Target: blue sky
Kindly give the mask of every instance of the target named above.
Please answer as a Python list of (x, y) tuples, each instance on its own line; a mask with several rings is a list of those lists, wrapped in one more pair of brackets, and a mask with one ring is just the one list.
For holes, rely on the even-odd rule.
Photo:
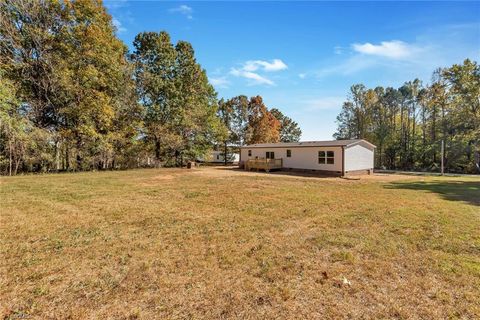
[(466, 58), (480, 61), (480, 2), (187, 2), (105, 0), (105, 3), (117, 26), (117, 34), (130, 48), (136, 34), (143, 31), (168, 31), (174, 41), (185, 40), (192, 43), (199, 63), (206, 69), (210, 80), (216, 89), (219, 97), (229, 98), (241, 94), (249, 96), (261, 95), (269, 108), (277, 107), (298, 122), (303, 130), (302, 140), (330, 140), (336, 128), (335, 120), (352, 84), (361, 83), (373, 88), (378, 85), (399, 87), (406, 81), (418, 78), (425, 83), (429, 83), (433, 69), (461, 62)]

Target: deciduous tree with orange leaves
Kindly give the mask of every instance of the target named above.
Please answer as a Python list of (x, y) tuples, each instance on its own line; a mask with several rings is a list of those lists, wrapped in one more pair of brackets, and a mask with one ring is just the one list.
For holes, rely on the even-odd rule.
[(247, 139), (247, 144), (264, 143), (272, 143), (280, 141), (280, 133), (281, 123), (266, 107), (261, 96), (255, 96), (250, 99), (248, 106), (248, 116)]

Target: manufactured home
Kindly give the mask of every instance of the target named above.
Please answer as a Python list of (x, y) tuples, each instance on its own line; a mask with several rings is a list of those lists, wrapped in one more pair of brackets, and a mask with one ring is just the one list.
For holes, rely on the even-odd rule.
[[(222, 151), (212, 151), (211, 154), (210, 158), (210, 162), (215, 163), (224, 163), (224, 152)], [(228, 153), (227, 158), (228, 156), (227, 161), (229, 163), (238, 163), (239, 159), (239, 157), (238, 153)]]
[(312, 141), (285, 143), (274, 143), (254, 144), (241, 147), (240, 158), (240, 165), (248, 170), (253, 169), (262, 169), (268, 171), (275, 169), (287, 169), (305, 171), (312, 171), (327, 174), (342, 176), (357, 174), (369, 174), (373, 171), (375, 146), (367, 141), (362, 139), (357, 139), (353, 140)]
[[(199, 162), (214, 163), (224, 163), (224, 152), (222, 151), (212, 151), (205, 157), (199, 157), (195, 160)], [(239, 154), (237, 153), (228, 153), (227, 163), (239, 164)]]

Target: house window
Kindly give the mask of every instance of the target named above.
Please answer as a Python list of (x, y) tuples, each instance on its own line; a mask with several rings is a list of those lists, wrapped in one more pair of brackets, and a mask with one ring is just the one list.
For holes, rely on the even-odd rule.
[(327, 151), (327, 164), (334, 164), (334, 152), (332, 151)]
[(334, 151), (319, 151), (318, 154), (318, 163), (321, 164), (334, 164)]
[(248, 150), (248, 155), (249, 157), (252, 156), (252, 150)]
[(291, 150), (289, 149), (286, 150), (286, 155), (287, 157), (291, 157)]
[(269, 159), (275, 159), (275, 157), (274, 152), (266, 152), (266, 158)]

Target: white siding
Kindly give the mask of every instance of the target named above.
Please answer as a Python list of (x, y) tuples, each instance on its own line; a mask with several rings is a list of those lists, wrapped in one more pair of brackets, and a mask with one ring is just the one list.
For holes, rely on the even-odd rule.
[[(207, 161), (215, 163), (224, 163), (224, 160), (223, 151), (212, 151), (211, 154), (207, 160)], [(232, 154), (229, 154), (229, 162), (238, 162), (239, 160), (239, 155), (236, 153)]]
[(362, 144), (358, 144), (351, 147), (345, 149), (345, 159), (346, 157), (345, 166), (345, 171), (364, 170), (373, 169), (374, 165), (374, 148)]
[[(342, 152), (341, 147), (289, 147), (291, 148), (283, 147), (276, 147), (272, 148), (241, 148), (241, 161), (246, 161), (249, 159), (262, 158), (266, 158), (266, 152), (274, 152), (276, 159), (283, 158), (283, 168), (303, 169), (312, 170), (323, 170), (328, 171), (341, 172), (342, 168)], [(318, 164), (318, 151), (334, 151), (335, 160), (333, 164)], [(291, 150), (291, 157), (287, 157), (286, 151), (287, 149)], [(248, 150), (251, 150), (252, 153), (250, 157), (248, 155)]]

